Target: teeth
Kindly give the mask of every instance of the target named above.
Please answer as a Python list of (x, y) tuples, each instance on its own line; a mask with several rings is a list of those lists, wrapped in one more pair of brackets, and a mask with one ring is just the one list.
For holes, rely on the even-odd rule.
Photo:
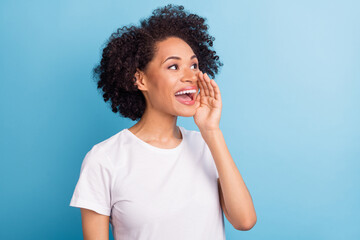
[(180, 91), (176, 93), (175, 94), (175, 95), (179, 95), (189, 93), (196, 93), (196, 90), (192, 89), (194, 90), (190, 90)]

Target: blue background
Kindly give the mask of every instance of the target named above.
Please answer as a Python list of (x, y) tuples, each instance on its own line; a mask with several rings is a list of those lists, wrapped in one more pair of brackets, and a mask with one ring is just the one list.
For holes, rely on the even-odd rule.
[[(360, 163), (360, 40), (359, 1), (215, 1), (172, 1), (184, 5), (186, 9), (206, 18), (212, 35), (216, 38), (214, 47), (224, 64), (216, 78), (222, 94), (223, 104), (221, 127), (231, 154), (253, 198), (258, 220), (253, 229), (244, 232), (236, 230), (225, 219), (226, 239), (360, 239)], [(171, 2), (165, 1), (81, 1), (77, 0), (49, 1), (11, 1), (0, 2), (1, 21), (0, 90), (1, 123), (0, 127), (1, 165), (0, 176), (1, 198), (0, 239), (82, 239), (80, 210), (68, 206), (78, 178), (83, 158), (91, 146), (136, 123), (111, 112), (109, 105), (104, 103), (91, 76), (92, 67), (99, 61), (102, 48), (107, 38), (120, 26), (139, 23), (140, 18), (148, 17), (155, 8)], [(192, 118), (179, 117), (177, 124), (189, 129), (198, 130)]]

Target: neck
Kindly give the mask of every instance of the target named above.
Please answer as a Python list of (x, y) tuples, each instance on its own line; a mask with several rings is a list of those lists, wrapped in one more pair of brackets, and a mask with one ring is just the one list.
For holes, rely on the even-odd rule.
[(152, 109), (152, 111), (146, 109), (141, 119), (134, 125), (129, 129), (130, 131), (140, 138), (149, 141), (153, 141), (164, 142), (177, 140), (182, 139), (180, 129), (176, 126), (177, 120), (177, 116), (166, 114)]

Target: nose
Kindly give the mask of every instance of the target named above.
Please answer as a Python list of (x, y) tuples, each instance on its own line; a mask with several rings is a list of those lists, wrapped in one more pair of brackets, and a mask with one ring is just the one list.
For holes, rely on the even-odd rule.
[(184, 71), (184, 75), (182, 79), (182, 81), (185, 81), (196, 82), (198, 78), (197, 76), (198, 72), (198, 70), (194, 71), (193, 69), (185, 69)]

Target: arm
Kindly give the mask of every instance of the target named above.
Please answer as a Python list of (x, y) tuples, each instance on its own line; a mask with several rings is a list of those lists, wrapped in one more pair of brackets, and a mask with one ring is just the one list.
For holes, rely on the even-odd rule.
[(88, 209), (82, 208), (81, 207), (82, 224), (84, 240), (109, 240), (109, 216), (107, 216), (97, 213), (94, 211)]
[(204, 132), (203, 133), (203, 137), (210, 149), (218, 171), (219, 177), (218, 181), (219, 187), (219, 194), (221, 205), (226, 217), (235, 228), (239, 230), (250, 230), (255, 225), (257, 218), (251, 196), (228, 150), (222, 133), (220, 129)]
[(226, 145), (222, 132), (219, 127), (221, 115), (222, 105), (220, 90), (216, 82), (207, 75), (199, 71), (197, 83), (200, 89), (200, 93), (196, 97), (197, 110), (194, 116), (194, 120), (200, 131), (203, 138), (208, 146), (214, 160), (219, 176), (218, 182), (219, 186), (219, 196), (222, 208), (226, 217), (233, 226), (239, 230), (250, 230), (255, 224), (257, 220), (256, 214), (250, 194), (243, 180), (241, 175), (236, 166)]

